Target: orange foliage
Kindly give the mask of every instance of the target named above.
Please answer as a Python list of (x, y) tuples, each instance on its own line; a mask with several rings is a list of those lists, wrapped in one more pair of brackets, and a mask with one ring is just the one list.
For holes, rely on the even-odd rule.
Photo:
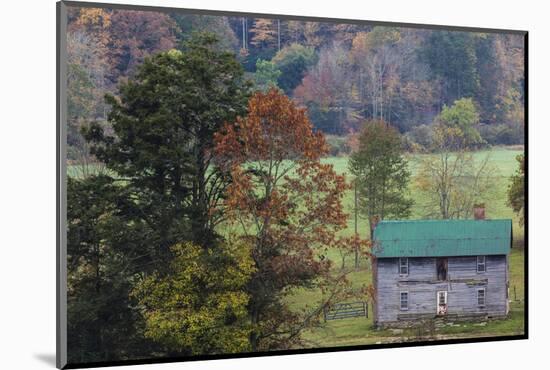
[[(296, 287), (316, 287), (328, 293), (329, 300), (345, 291), (345, 279), (340, 276), (337, 283), (329, 273), (331, 263), (325, 256), (327, 249), (365, 247), (366, 243), (354, 238), (341, 238), (337, 234), (348, 225), (342, 202), (346, 190), (350, 188), (344, 176), (336, 174), (332, 165), (321, 163), (320, 158), (327, 153), (328, 147), (322, 134), (314, 132), (304, 109), (296, 107), (290, 99), (275, 88), (266, 93), (258, 92), (249, 99), (248, 115), (231, 124), (226, 124), (223, 130), (215, 136), (215, 151), (218, 164), (231, 173), (232, 183), (228, 188), (225, 209), (231, 220), (243, 228), (243, 238), (247, 238), (253, 247), (253, 254), (257, 271), (250, 284), (252, 319), (258, 331), (258, 338), (265, 338), (252, 343), (256, 350), (290, 345), (282, 337), (273, 338), (265, 333), (278, 330), (269, 325), (286, 326), (303, 325), (304, 317), (297, 313), (288, 312), (281, 314), (281, 302), (265, 302), (266, 297), (280, 297)], [(265, 319), (254, 322), (255, 316)]]

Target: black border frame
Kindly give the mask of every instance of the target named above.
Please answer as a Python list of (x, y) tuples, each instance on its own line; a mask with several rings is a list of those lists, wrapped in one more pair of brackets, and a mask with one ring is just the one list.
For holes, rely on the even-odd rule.
[[(528, 339), (529, 327), (529, 279), (528, 260), (529, 250), (528, 245), (529, 233), (528, 170), (529, 166), (528, 143), (529, 122), (528, 117), (529, 108), (528, 101), (529, 84), (528, 73), (529, 68), (528, 57), (528, 31), (522, 30), (501, 29), (395, 22), (332, 18), (217, 10), (193, 9), (155, 6), (72, 1), (61, 0), (56, 3), (56, 128), (57, 132), (56, 153), (56, 173), (57, 177), (56, 192), (56, 303), (56, 367), (60, 369), (68, 369), (181, 362), (258, 357), (352, 351), (389, 348), (396, 348), (471, 343), (493, 342)], [(193, 14), (219, 16), (250, 17), (334, 23), (387, 26), (439, 30), (492, 33), (500, 33), (522, 35), (524, 39), (524, 152), (525, 159), (524, 250), (524, 334), (504, 336), (451, 339), (413, 342), (344, 346), (258, 352), (250, 352), (234, 354), (200, 355), (186, 357), (152, 358), (98, 362), (76, 363), (67, 364), (66, 301), (66, 239), (63, 232), (66, 226), (66, 107), (66, 82), (63, 78), (66, 71), (66, 41), (67, 13), (66, 8), (71, 7), (104, 8)]]

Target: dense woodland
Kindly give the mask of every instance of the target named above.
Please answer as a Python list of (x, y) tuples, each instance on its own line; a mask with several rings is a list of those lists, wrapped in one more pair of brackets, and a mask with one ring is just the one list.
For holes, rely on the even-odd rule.
[(115, 93), (118, 82), (129, 78), (146, 56), (160, 51), (181, 47), (181, 42), (189, 38), (193, 32), (204, 30), (215, 33), (220, 40), (219, 47), (235, 54), (250, 79), (260, 88), (277, 86), (300, 105), (308, 108), (309, 116), (315, 127), (327, 134), (346, 135), (357, 131), (365, 119), (379, 119), (390, 123), (414, 143), (424, 144), (430, 125), (443, 108), (462, 98), (472, 98), (479, 113), (478, 129), (487, 144), (521, 144), (523, 140), (523, 37), (516, 35), (440, 31), (360, 25), (264, 19), (188, 15), (180, 13), (168, 14), (136, 11), (74, 8), (70, 13), (68, 33), (70, 125), (69, 145), (76, 150), (70, 151), (70, 158), (76, 159), (80, 139), (78, 133), (79, 122), (105, 118), (109, 108), (101, 98), (105, 92)]
[[(463, 32), (361, 25), (88, 8), (69, 8), (68, 41), (68, 162), (74, 174), (68, 178), (68, 330), (70, 363), (284, 349), (304, 347), (303, 331), (319, 324), (319, 315), (328, 304), (359, 294), (369, 298), (373, 292), (368, 285), (352, 293), (346, 271), (335, 269), (330, 253), (354, 254), (356, 262), (368, 259), (369, 232), (349, 232), (344, 199), (354, 187), (356, 191), (356, 213), (365, 219), (410, 217), (413, 200), (407, 189), (412, 182), (425, 197), (423, 216), (433, 218), (468, 218), (475, 203), (488, 200), (497, 180), (488, 159), (476, 161), (472, 153), (487, 146), (524, 144), (523, 38), (519, 35)], [(523, 157), (518, 157), (518, 170), (510, 184), (508, 204), (521, 218), (523, 210)], [(296, 310), (288, 303), (297, 291), (315, 291), (322, 296), (315, 304)], [(334, 155), (350, 155), (349, 170), (354, 183), (323, 160)], [(405, 153), (427, 153), (413, 178)]]

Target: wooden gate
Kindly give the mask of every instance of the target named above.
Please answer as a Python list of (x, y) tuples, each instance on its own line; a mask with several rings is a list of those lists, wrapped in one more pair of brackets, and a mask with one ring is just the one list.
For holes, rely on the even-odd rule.
[(368, 306), (367, 302), (351, 302), (349, 303), (340, 303), (334, 304), (330, 306), (325, 307), (323, 312), (325, 322), (329, 320), (343, 319), (347, 318), (356, 317), (363, 317), (368, 318)]

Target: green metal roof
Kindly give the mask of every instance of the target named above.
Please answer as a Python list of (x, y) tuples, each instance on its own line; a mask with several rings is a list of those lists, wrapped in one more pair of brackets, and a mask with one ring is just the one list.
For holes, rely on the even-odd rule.
[(380, 221), (374, 231), (373, 253), (377, 258), (392, 257), (464, 256), (483, 255), (501, 255), (509, 253), (512, 239), (512, 224), (511, 219), (493, 220), (426, 220)]

